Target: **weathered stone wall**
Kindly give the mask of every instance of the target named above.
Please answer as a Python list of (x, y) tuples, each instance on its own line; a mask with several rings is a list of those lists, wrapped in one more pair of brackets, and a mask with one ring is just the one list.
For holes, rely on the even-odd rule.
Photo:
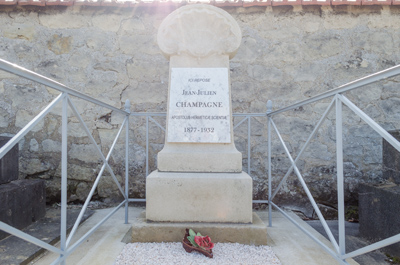
[[(266, 100), (272, 100), (275, 109), (310, 97), (355, 79), (400, 63), (400, 6), (295, 6), (276, 7), (224, 8), (238, 21), (243, 33), (242, 44), (237, 55), (231, 62), (233, 112), (266, 112)], [(156, 34), (160, 23), (172, 10), (167, 7), (118, 8), (114, 7), (11, 7), (1, 6), (0, 11), (0, 58), (21, 65), (119, 108), (123, 108), (126, 98), (132, 102), (132, 111), (143, 112), (166, 111), (168, 72), (168, 62), (161, 54), (156, 42)], [(41, 178), (46, 180), (48, 201), (59, 200), (60, 178), (60, 107), (45, 118), (20, 144), (20, 178)], [(382, 157), (380, 137), (344, 108), (346, 198), (348, 202), (354, 201), (358, 182), (382, 182), (381, 166)], [(58, 94), (55, 90), (0, 72), (0, 135), (13, 135)], [(334, 206), (336, 201), (335, 190), (335, 122), (333, 113), (325, 123), (299, 163), (313, 194), (321, 204)], [(69, 122), (69, 197), (71, 201), (84, 199), (102, 164), (76, 118), (71, 115)], [(345, 94), (387, 129), (399, 129), (400, 94), (397, 89), (399, 81), (394, 79)], [(324, 101), (278, 115), (274, 119), (291, 152), (296, 155), (330, 101)], [(139, 117), (131, 118), (130, 161), (130, 197), (145, 197), (145, 120)], [(80, 101), (75, 103), (103, 151), (107, 153), (123, 117), (111, 111)], [(265, 199), (267, 191), (266, 139), (267, 133), (266, 118), (253, 119), (251, 145), (252, 151), (251, 174), (254, 180), (254, 199)], [(299, 205), (306, 199), (298, 181), (291, 176), (276, 199), (280, 204)], [(273, 163), (274, 186), (286, 172), (289, 162), (275, 136)], [(150, 122), (150, 171), (156, 168), (156, 155), (162, 148), (164, 140), (163, 131)], [(124, 138), (120, 139), (110, 162), (121, 182), (124, 175)], [(95, 198), (113, 199), (118, 197), (118, 189), (107, 176), (100, 182)], [(242, 124), (235, 132), (237, 149), (245, 153), (247, 128)], [(247, 170), (247, 155), (244, 153), (243, 170)], [(158, 119), (164, 125), (163, 119)]]

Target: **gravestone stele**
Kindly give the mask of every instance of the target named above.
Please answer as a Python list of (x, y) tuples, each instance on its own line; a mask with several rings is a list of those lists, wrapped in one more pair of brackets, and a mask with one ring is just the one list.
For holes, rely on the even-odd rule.
[(226, 11), (210, 5), (194, 4), (179, 8), (166, 17), (160, 26), (157, 38), (160, 49), (170, 62), (168, 97), (167, 126), (164, 149), (158, 154), (158, 169), (150, 174), (146, 180), (146, 219), (150, 221), (167, 222), (199, 222), (252, 223), (252, 178), (242, 171), (242, 155), (237, 150), (234, 144), (231, 99), (229, 61), (236, 53), (241, 42), (241, 32), (237, 23)]
[(159, 47), (163, 53), (170, 61), (170, 78), (168, 96), (167, 126), (165, 147), (158, 155), (158, 170), (168, 172), (242, 172), (242, 154), (236, 150), (233, 140), (229, 63), (229, 59), (235, 55), (241, 43), (241, 31), (235, 20), (224, 10), (208, 5), (189, 5), (178, 9), (165, 18), (159, 28), (157, 38)]

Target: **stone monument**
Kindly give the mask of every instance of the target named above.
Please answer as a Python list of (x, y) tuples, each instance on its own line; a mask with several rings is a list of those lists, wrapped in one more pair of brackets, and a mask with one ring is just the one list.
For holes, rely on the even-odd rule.
[[(132, 237), (133, 242), (172, 241), (183, 238), (185, 225), (194, 228), (194, 224), (203, 224), (204, 232), (214, 236), (217, 242), (236, 242), (254, 244), (266, 244), (266, 227), (252, 211), (252, 178), (242, 170), (242, 155), (237, 150), (234, 144), (232, 115), (229, 59), (233, 58), (241, 44), (241, 32), (237, 23), (226, 11), (210, 5), (194, 4), (179, 8), (166, 17), (160, 26), (157, 38), (159, 47), (170, 63), (168, 97), (167, 124), (164, 149), (158, 154), (158, 169), (150, 174), (146, 180), (146, 223), (133, 228)], [(231, 237), (222, 235), (224, 228), (236, 223), (243, 232), (226, 231)], [(176, 239), (156, 236), (171, 234), (175, 227), (181, 229)], [(152, 238), (142, 239), (152, 233), (151, 229), (157, 230)], [(253, 218), (260, 225), (255, 229)], [(150, 230), (143, 229), (152, 226)]]
[(233, 139), (230, 80), (229, 75), (229, 59), (234, 56), (241, 42), (241, 31), (235, 20), (224, 10), (208, 5), (190, 5), (178, 9), (167, 17), (160, 26), (157, 37), (159, 46), (163, 53), (170, 61), (170, 80), (169, 84), (166, 139), (164, 148), (158, 155), (158, 170), (153, 172), (146, 179), (146, 219), (154, 221), (164, 221), (185, 222), (190, 221), (248, 223), (252, 223), (252, 178), (242, 171), (242, 154), (236, 150)]

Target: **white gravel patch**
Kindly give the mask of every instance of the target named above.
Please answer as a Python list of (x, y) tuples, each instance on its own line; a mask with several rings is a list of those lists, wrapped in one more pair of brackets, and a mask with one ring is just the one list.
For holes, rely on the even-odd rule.
[(211, 259), (197, 252), (187, 253), (183, 248), (181, 243), (130, 243), (125, 246), (123, 250), (117, 258), (114, 265), (149, 265), (180, 264), (184, 265), (195, 264), (249, 264), (254, 265), (258, 264), (267, 265), (281, 265), (281, 263), (269, 246), (253, 246), (234, 243), (216, 243), (213, 249), (213, 258)]

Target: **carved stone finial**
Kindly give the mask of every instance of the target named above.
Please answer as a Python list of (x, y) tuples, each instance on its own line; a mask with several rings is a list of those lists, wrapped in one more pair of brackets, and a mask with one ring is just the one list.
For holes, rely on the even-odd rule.
[(182, 7), (176, 10), (166, 17), (160, 26), (157, 37), (158, 44), (164, 55), (168, 58), (173, 55), (187, 54), (197, 58), (205, 57), (216, 54), (219, 55), (229, 55), (230, 58), (233, 58), (239, 48), (241, 40), (241, 31), (237, 23), (230, 14), (219, 8), (209, 5), (197, 4)]

